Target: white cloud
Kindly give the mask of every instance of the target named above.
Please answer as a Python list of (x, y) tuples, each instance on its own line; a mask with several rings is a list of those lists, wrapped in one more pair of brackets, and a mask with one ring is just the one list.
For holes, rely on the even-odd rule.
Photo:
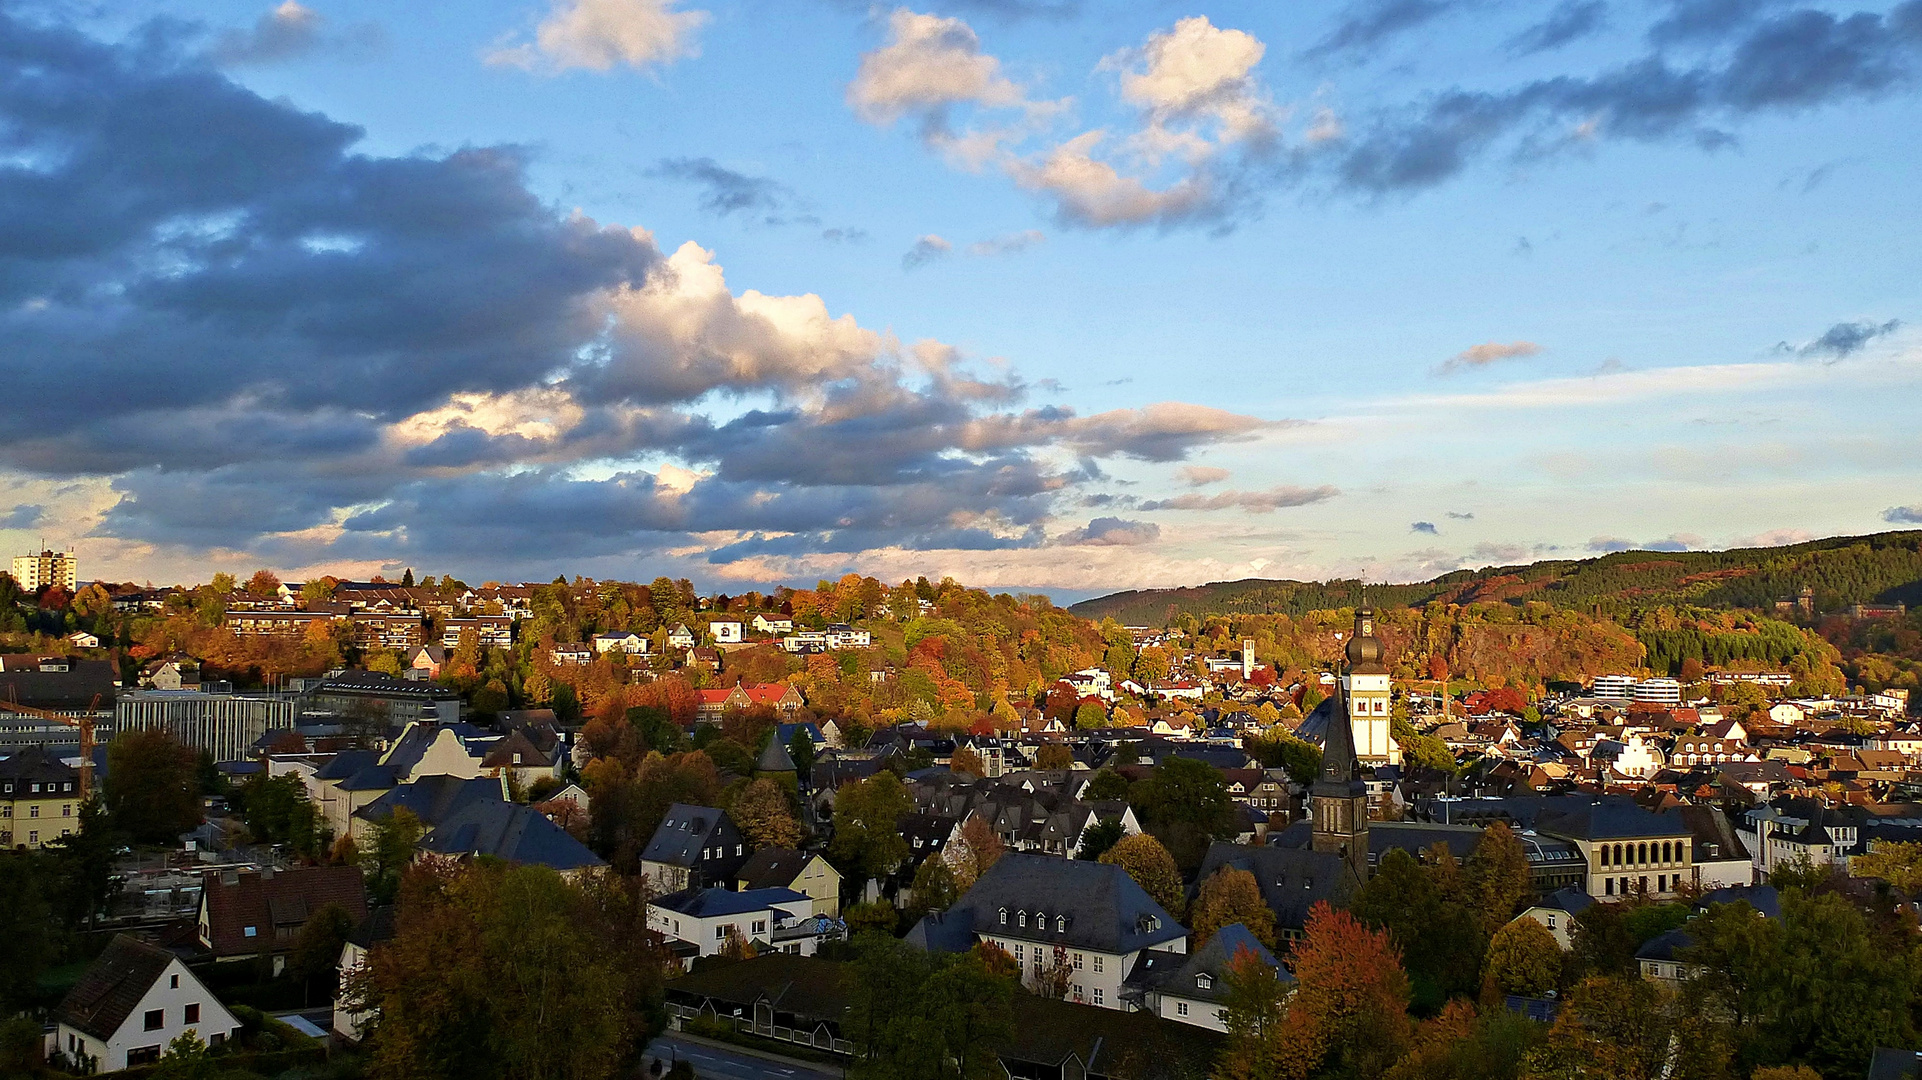
[(1200, 487), (1225, 480), (1230, 476), (1230, 471), (1224, 468), (1209, 466), (1197, 466), (1191, 465), (1182, 467), (1180, 473), (1185, 481), (1192, 487)]
[[(1152, 161), (1169, 152), (1205, 158), (1223, 144), (1274, 137), (1273, 109), (1252, 72), (1265, 53), (1265, 44), (1243, 30), (1217, 28), (1203, 15), (1180, 19), (1173, 28), (1152, 34), (1139, 49), (1109, 57), (1103, 64), (1119, 68), (1122, 99), (1141, 110), (1147, 125), (1134, 141)], [(1193, 130), (1195, 125), (1207, 125), (1209, 132)]]
[(488, 63), (555, 72), (575, 68), (606, 71), (620, 64), (638, 68), (662, 66), (699, 53), (693, 35), (709, 18), (705, 11), (679, 10), (680, 0), (554, 0), (549, 13), (536, 28), (533, 43), (505, 44), (486, 55)]
[(968, 247), (968, 254), (975, 256), (992, 256), (1018, 253), (1045, 241), (1045, 235), (1038, 230), (1026, 230), (976, 242)]
[(1017, 106), (1024, 102), (1023, 90), (1001, 73), (998, 59), (981, 51), (978, 37), (962, 19), (917, 13), (901, 7), (889, 15), (889, 37), (881, 48), (864, 54), (856, 77), (847, 90), (847, 102), (867, 122), (886, 125), (906, 115), (918, 116), (924, 123), (945, 129), (945, 110), (953, 104), (970, 103), (991, 107)]

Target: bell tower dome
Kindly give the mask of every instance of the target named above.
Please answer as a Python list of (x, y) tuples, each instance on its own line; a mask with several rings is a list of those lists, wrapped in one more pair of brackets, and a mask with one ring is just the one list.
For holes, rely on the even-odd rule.
[(1365, 605), (1356, 610), (1354, 630), (1345, 647), (1346, 667), (1341, 680), (1342, 694), (1354, 725), (1354, 747), (1357, 758), (1364, 764), (1400, 764), (1401, 753), (1391, 734), (1391, 687), (1383, 643), (1376, 635), (1375, 610)]

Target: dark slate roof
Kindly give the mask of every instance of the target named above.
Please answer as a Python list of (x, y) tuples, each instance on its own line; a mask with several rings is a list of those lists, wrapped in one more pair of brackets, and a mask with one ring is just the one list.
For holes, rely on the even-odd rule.
[(606, 865), (603, 860), (551, 820), (528, 806), (500, 801), (473, 801), (455, 810), (420, 840), (420, 849), (442, 855), (478, 855), (498, 858), (512, 863), (538, 865), (561, 871)]
[(109, 712), (114, 706), (118, 675), (112, 660), (69, 658), (67, 671), (42, 671), (30, 666), (24, 669), (0, 671), (0, 699), (26, 706), (55, 711), (81, 711), (93, 707)]
[(692, 918), (709, 918), (743, 914), (784, 905), (807, 907), (812, 904), (812, 897), (786, 888), (770, 888), (750, 889), (737, 892), (718, 887), (688, 889), (657, 898), (650, 903)]
[(1635, 805), (1609, 801), (1572, 799), (1577, 805), (1551, 812), (1545, 811), (1537, 817), (1537, 828), (1543, 832), (1572, 839), (1596, 841), (1624, 839), (1657, 838), (1689, 835), (1688, 825), (1675, 810), (1652, 812)]
[(797, 766), (785, 745), (779, 738), (770, 738), (767, 745), (758, 757), (755, 767), (756, 772), (785, 772), (792, 773), (797, 771)]
[(370, 907), (367, 915), (349, 936), (348, 941), (364, 949), (392, 939), (396, 933), (395, 907), (390, 904)]
[(755, 852), (734, 875), (748, 889), (787, 888), (811, 860), (813, 856), (793, 849), (779, 848), (764, 848)]
[(1247, 950), (1278, 973), (1283, 985), (1297, 981), (1242, 923), (1234, 923), (1222, 928), (1159, 985), (1160, 992), (1166, 995), (1205, 1001), (1225, 1002), (1227, 998), (1227, 977), (1230, 965), (1241, 950)]
[(674, 803), (670, 808), (642, 853), (642, 860), (689, 868), (700, 864), (703, 850), (726, 816), (724, 811), (716, 808)]
[(1664, 933), (1644, 943), (1636, 952), (1636, 959), (1669, 962), (1677, 960), (1676, 952), (1691, 947), (1696, 943), (1690, 934), (1679, 928)]
[(428, 829), (451, 819), (456, 812), (474, 803), (505, 803), (502, 779), (496, 778), (463, 779), (448, 775), (423, 776), (413, 783), (396, 786), (357, 812), (357, 816), (369, 821), (383, 821), (398, 808), (407, 808)]
[(1531, 906), (1556, 909), (1571, 915), (1580, 914), (1595, 903), (1594, 898), (1579, 888), (1571, 887), (1556, 891)]
[[(211, 950), (216, 957), (249, 955), (292, 948), (292, 939), (279, 939), (275, 928), (286, 927), (297, 931), (314, 912), (329, 904), (340, 905), (357, 922), (367, 915), (365, 879), (357, 866), (328, 866), (275, 871), (244, 871), (230, 879), (220, 871), (210, 871), (202, 875), (202, 904), (207, 914), (207, 932)], [(256, 929), (253, 937), (245, 934), (248, 927)]]
[(115, 936), (106, 949), (87, 969), (78, 982), (62, 1001), (55, 1013), (56, 1020), (103, 1041), (111, 1038), (127, 1020), (149, 989), (176, 958), (171, 952), (123, 933)]
[(1303, 847), (1252, 847), (1219, 841), (1210, 846), (1196, 879), (1198, 884), (1226, 865), (1252, 873), (1280, 928), (1294, 930), (1302, 928), (1312, 905), (1323, 900), (1335, 907), (1345, 907), (1362, 886), (1353, 869), (1338, 855)]
[(1697, 863), (1726, 860), (1749, 861), (1751, 855), (1736, 833), (1727, 817), (1718, 806), (1686, 805), (1676, 809), (1693, 840), (1693, 861)]
[(451, 731), (464, 743), (470, 740), (491, 740), (494, 734), (466, 722), (445, 723), (425, 723), (417, 722), (409, 725), (385, 757), (383, 764), (400, 774), (410, 774), (443, 731)]
[(1922, 1051), (1881, 1047), (1875, 1047), (1866, 1080), (1913, 1080), (1922, 1074)]
[(1698, 898), (1695, 907), (1698, 912), (1705, 912), (1713, 904), (1743, 902), (1768, 919), (1779, 919), (1781, 915), (1779, 892), (1771, 885), (1751, 885), (1726, 887), (1705, 892)]
[(750, 959), (701, 967), (698, 971), (671, 980), (664, 986), (669, 999), (685, 1004), (711, 1003), (722, 1016), (733, 1012), (722, 1005), (740, 1006), (744, 1014), (752, 1014), (752, 1005), (765, 999), (775, 1010), (797, 1014), (812, 1020), (840, 1023), (849, 1005), (849, 970), (846, 965), (816, 958), (775, 952), (758, 955)]
[[(968, 912), (978, 933), (1073, 946), (1114, 954), (1126, 954), (1184, 937), (1187, 932), (1117, 865), (1036, 855), (1011, 853), (1002, 856), (956, 903), (949, 913)], [(1030, 926), (1020, 926), (1019, 913), (1030, 915)], [(1058, 916), (1066, 916), (1065, 930), (1056, 930)], [(1036, 928), (1035, 915), (1045, 916), (1045, 928)], [(1009, 915), (1004, 925), (999, 917), (1004, 909)]]
[(395, 769), (390, 766), (378, 764), (370, 764), (360, 768), (338, 784), (341, 789), (347, 791), (385, 791), (399, 785), (399, 778)]
[(379, 751), (359, 749), (349, 749), (338, 753), (315, 773), (315, 778), (322, 781), (345, 780), (371, 766), (378, 766), (380, 755)]
[(10, 756), (0, 759), (0, 781), (51, 784), (77, 783), (79, 770), (49, 755), (43, 746), (29, 746), (19, 749)]
[[(1026, 994), (1015, 995), (1012, 1038), (996, 1050), (1004, 1063), (1023, 1063), (1061, 1070), (1062, 1075), (1149, 1076), (1166, 1062), (1212, 1062), (1218, 1058), (1225, 1038), (1217, 1032), (1147, 1014), (1072, 1003)], [(1016, 1072), (1017, 1066), (1008, 1070), (1018, 1075), (1046, 1075), (1030, 1068)], [(1071, 1059), (1081, 1063), (1078, 1069), (1063, 1068)]]
[(974, 916), (971, 910), (956, 910), (945, 912), (932, 912), (922, 918), (905, 936), (906, 943), (931, 952), (959, 953), (969, 951), (974, 946)]

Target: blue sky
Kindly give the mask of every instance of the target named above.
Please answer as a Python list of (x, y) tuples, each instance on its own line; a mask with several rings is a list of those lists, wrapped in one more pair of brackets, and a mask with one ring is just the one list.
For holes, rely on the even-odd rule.
[(0, 527), (14, 546), (72, 542), (94, 576), (171, 581), (270, 564), (288, 573), (454, 572), (468, 578), (685, 575), (722, 590), (863, 572), (1082, 594), (1246, 576), (1416, 578), (1455, 568), (1616, 549), (1768, 543), (1922, 522), (1918, 454), (1918, 96), (1922, 3), (1809, 5), (1786, 0), (1374, 0), (1350, 5), (986, 0), (892, 7), (825, 0), (1, 4), (0, 318), (23, 373), (0, 460)]

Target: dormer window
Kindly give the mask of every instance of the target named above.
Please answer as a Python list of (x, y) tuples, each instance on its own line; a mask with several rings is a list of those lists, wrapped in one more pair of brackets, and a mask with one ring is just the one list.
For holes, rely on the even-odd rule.
[(1057, 933), (1065, 933), (1067, 924), (1067, 920), (1065, 915), (1057, 915), (1056, 920), (1056, 929)]
[(1028, 924), (1028, 918), (1027, 913), (1024, 911), (1018, 913), (1018, 922), (1021, 927), (1025, 928)]
[(999, 911), (999, 921), (1001, 925), (1008, 925), (1008, 910), (1002, 907)]
[(1198, 974), (1195, 980), (1197, 989), (1204, 990), (1212, 989), (1212, 977), (1207, 974)]

